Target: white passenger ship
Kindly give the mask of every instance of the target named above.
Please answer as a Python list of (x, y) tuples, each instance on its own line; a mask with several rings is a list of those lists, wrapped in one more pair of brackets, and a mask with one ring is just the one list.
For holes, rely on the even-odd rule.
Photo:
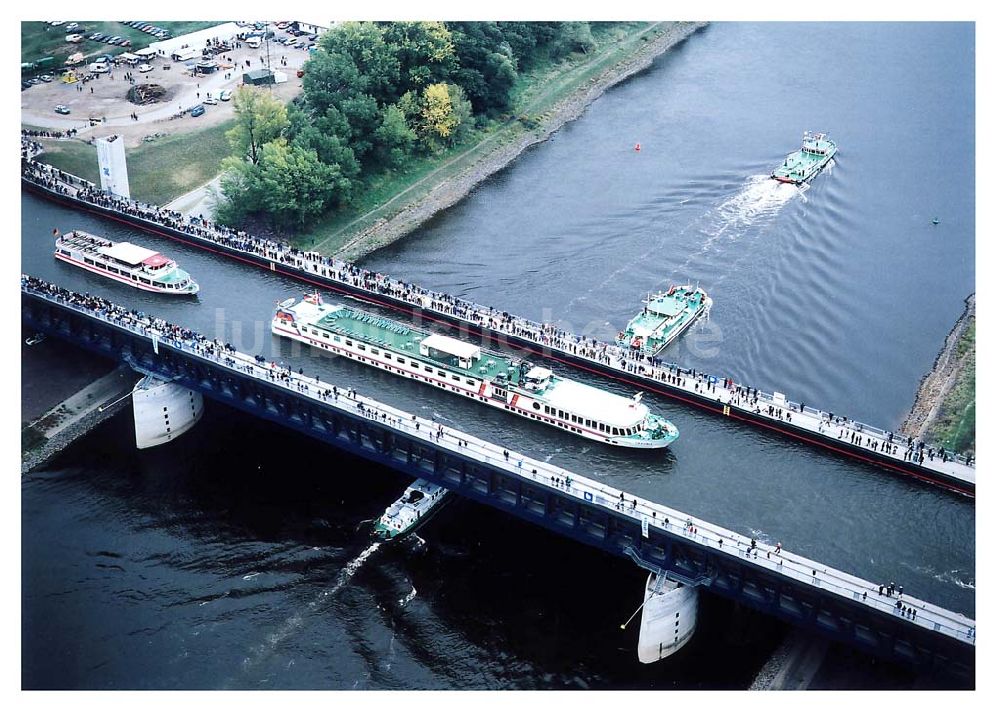
[(126, 242), (115, 242), (75, 229), (57, 238), (54, 255), (58, 259), (81, 268), (146, 291), (169, 294), (196, 294), (199, 289), (198, 284), (172, 260), (155, 251)]
[(515, 414), (609, 445), (650, 449), (666, 447), (678, 437), (678, 430), (671, 422), (651, 412), (641, 401), (641, 392), (630, 399), (572, 380), (555, 376), (550, 370), (528, 362), (482, 351), (478, 346), (444, 335), (426, 333), (382, 317), (341, 305), (324, 305), (317, 292), (298, 303), (292, 298), (280, 303), (272, 321), (272, 332), (410, 379), (417, 380)]

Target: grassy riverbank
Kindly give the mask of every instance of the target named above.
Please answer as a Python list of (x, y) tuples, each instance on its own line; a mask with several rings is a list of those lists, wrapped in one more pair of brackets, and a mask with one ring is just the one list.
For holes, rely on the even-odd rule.
[[(137, 200), (159, 205), (165, 204), (213, 179), (218, 173), (221, 162), (232, 151), (224, 134), (235, 123), (231, 121), (180, 135), (163, 137), (125, 151), (132, 197)], [(98, 184), (99, 180), (95, 147), (82, 141), (41, 139), (47, 151), (39, 160)]]
[(975, 317), (972, 317), (960, 339), (956, 348), (956, 356), (961, 365), (959, 374), (951, 388), (944, 397), (938, 413), (928, 431), (929, 441), (957, 452), (975, 451), (975, 340), (976, 332)]
[[(586, 54), (577, 53), (562, 62), (546, 65), (520, 75), (513, 91), (514, 111), (475, 132), (463, 143), (435, 156), (415, 160), (402, 170), (386, 172), (367, 178), (363, 188), (350, 206), (322, 218), (312, 229), (292, 237), (293, 244), (354, 260), (411, 230), (429, 215), (454, 203), (476, 183), (507, 164), (528, 144), (545, 137), (578, 112), (565, 111), (567, 102), (579, 101), (579, 110), (593, 99), (587, 94), (598, 81), (611, 85), (630, 72), (629, 60), (644, 53), (673, 29), (674, 23), (595, 23), (593, 35), (597, 46), (593, 52)], [(402, 228), (386, 224), (401, 214), (419, 208), (420, 218), (406, 223)], [(438, 201), (433, 194), (458, 185), (458, 199), (453, 191)], [(520, 147), (508, 154), (505, 150), (514, 146)], [(561, 108), (566, 116), (555, 116)]]

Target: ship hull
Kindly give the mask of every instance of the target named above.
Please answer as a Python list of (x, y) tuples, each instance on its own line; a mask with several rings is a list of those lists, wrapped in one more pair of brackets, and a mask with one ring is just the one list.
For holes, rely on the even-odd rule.
[(516, 335), (499, 333), (474, 321), (434, 308), (417, 306), (403, 298), (358, 284), (348, 283), (300, 267), (221, 244), (194, 234), (139, 216), (127, 214), (109, 207), (99, 206), (41, 185), (22, 177), (22, 189), (58, 204), (89, 213), (219, 255), (374, 305), (395, 310), (419, 320), (430, 321), (457, 328), (465, 334), (483, 338), (485, 342), (499, 349), (517, 349), (533, 355), (655, 393), (727, 418), (731, 418), (825, 450), (838, 456), (878, 466), (898, 476), (910, 478), (966, 496), (975, 497), (975, 484), (880, 452), (847, 443), (832, 436), (789, 425), (782, 425), (763, 415), (734, 407), (728, 412), (720, 401), (709, 395), (696, 394), (641, 374), (623, 372), (615, 367), (568, 351), (542, 346), (529, 338)]
[(272, 333), (289, 338), (391, 373), (417, 382), (424, 383), (527, 419), (544, 423), (564, 431), (596, 442), (618, 447), (638, 449), (665, 449), (676, 437), (648, 441), (616, 439), (567, 423), (564, 427), (562, 421), (540, 412), (518, 406), (517, 402), (522, 400), (531, 404), (531, 398), (521, 395), (511, 401), (493, 396), (483, 383), (480, 388), (468, 388), (465, 383), (450, 380), (440, 378), (435, 374), (426, 374), (412, 369), (408, 366), (373, 356), (369, 353), (361, 354), (351, 349), (312, 336), (303, 335), (287, 327), (278, 320), (272, 320)]
[(61, 261), (73, 266), (115, 281), (125, 284), (143, 291), (161, 294), (180, 295), (196, 295), (199, 289), (196, 285), (193, 289), (187, 290), (175, 290), (159, 288), (149, 285), (145, 285), (127, 276), (117, 275), (97, 267), (88, 265), (69, 256), (62, 255), (58, 253), (54, 253), (54, 257)]

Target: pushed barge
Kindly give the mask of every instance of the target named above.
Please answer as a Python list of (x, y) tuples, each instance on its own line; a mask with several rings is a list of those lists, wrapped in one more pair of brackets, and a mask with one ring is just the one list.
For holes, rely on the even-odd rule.
[(830, 162), (837, 151), (837, 145), (823, 133), (812, 133), (807, 131), (804, 135), (800, 150), (788, 155), (783, 164), (773, 171), (771, 177), (780, 182), (800, 185), (811, 180)]
[(641, 392), (630, 399), (572, 380), (555, 376), (549, 369), (521, 360), (483, 351), (480, 347), (445, 335), (426, 333), (385, 318), (341, 305), (326, 305), (316, 292), (297, 303), (293, 297), (279, 304), (272, 321), (272, 332), (413, 380), (417, 380), (512, 413), (609, 445), (650, 449), (667, 447), (680, 433), (671, 422), (652, 413), (641, 401)]
[(198, 284), (172, 260), (155, 251), (126, 242), (115, 242), (75, 229), (57, 238), (54, 255), (57, 259), (95, 273), (146, 291), (168, 294), (196, 294), (199, 289)]
[(637, 350), (646, 355), (652, 356), (657, 354), (679, 336), (701, 315), (711, 307), (712, 301), (700, 287), (684, 286), (671, 286), (669, 290), (647, 297), (643, 311), (631, 319), (625, 329), (617, 335), (617, 344), (623, 348)]

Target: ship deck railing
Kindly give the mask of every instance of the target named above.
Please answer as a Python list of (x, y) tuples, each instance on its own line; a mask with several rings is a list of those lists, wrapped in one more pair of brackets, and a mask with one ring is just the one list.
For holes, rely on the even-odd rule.
[[(22, 160), (22, 178), (39, 186), (65, 194), (85, 203), (161, 224), (239, 252), (257, 256), (350, 286), (390, 295), (418, 308), (434, 310), (489, 329), (497, 333), (528, 340), (556, 355), (562, 353), (620, 373), (626, 377), (635, 374), (693, 394), (701, 391), (701, 372), (672, 363), (664, 364), (647, 353), (636, 359), (628, 348), (559, 330), (554, 325), (542, 323), (397, 280), (385, 275), (363, 270), (347, 262), (311, 252), (297, 251), (290, 246), (254, 236), (151, 205), (100, 193), (92, 183), (34, 160), (30, 157)], [(950, 450), (943, 450), (949, 459), (945, 462), (937, 458), (921, 465), (926, 469), (953, 477), (969, 484), (975, 484), (974, 460), (967, 464), (958, 461), (962, 456)], [(818, 434), (826, 434), (821, 411), (807, 409), (792, 418), (795, 424)], [(842, 416), (838, 428), (848, 423), (864, 435), (884, 442), (890, 432)], [(893, 445), (906, 448), (906, 438), (894, 433)], [(772, 395), (758, 389), (758, 400), (770, 400)], [(667, 380), (671, 374), (679, 375), (681, 382), (675, 385)], [(904, 464), (908, 460), (901, 454), (889, 455)], [(940, 449), (927, 446), (937, 454)]]
[[(898, 600), (917, 611), (912, 623), (975, 646), (976, 620), (909, 595), (880, 595), (876, 584), (783, 548), (779, 552), (761, 539), (753, 549), (753, 539), (659, 503), (611, 487), (606, 484), (464, 432), (412, 414), (365, 396), (349, 397), (345, 389), (339, 388), (336, 396), (326, 396), (336, 385), (296, 374), (292, 367), (274, 368), (234, 349), (225, 349), (219, 340), (175, 339), (152, 325), (166, 323), (144, 314), (136, 318), (126, 308), (115, 306), (114, 314), (92, 309), (63, 294), (28, 285), (29, 276), (22, 275), (22, 292), (33, 294), (147, 338), (151, 338), (240, 374), (262, 379), (291, 392), (328, 405), (348, 405), (369, 419), (441, 449), (448, 450), (547, 487), (554, 487), (588, 505), (597, 505), (649, 527), (654, 527), (745, 560), (749, 565), (771, 571), (897, 617), (905, 617), (895, 608)], [(81, 295), (71, 293), (72, 298), (83, 299)]]

